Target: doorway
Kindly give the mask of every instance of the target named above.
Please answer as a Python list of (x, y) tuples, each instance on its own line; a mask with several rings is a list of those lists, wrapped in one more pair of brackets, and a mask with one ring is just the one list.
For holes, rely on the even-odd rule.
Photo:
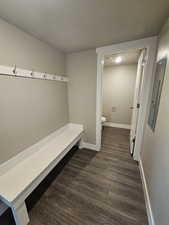
[[(97, 101), (96, 110), (96, 146), (98, 151), (102, 150), (101, 149), (102, 124), (103, 104), (103, 79), (104, 61), (106, 55), (111, 55), (120, 54), (124, 52), (133, 51), (140, 51), (145, 53), (142, 53), (142, 61), (140, 57), (140, 68), (142, 71), (139, 79), (141, 82), (135, 82), (140, 84), (135, 88), (134, 101), (134, 105), (139, 96), (139, 102), (136, 108), (133, 109), (131, 122), (132, 121), (130, 136), (130, 149), (132, 155), (133, 153), (133, 158), (139, 162), (139, 157), (143, 140), (144, 128), (147, 118), (149, 95), (152, 85), (154, 67), (154, 63), (156, 54), (156, 45), (157, 41), (156, 37), (151, 37), (153, 38), (148, 38), (139, 40), (122, 43), (96, 49), (98, 55), (97, 60), (97, 84), (96, 103)], [(137, 78), (138, 76), (138, 72), (137, 70)], [(144, 70), (143, 68), (144, 65)], [(135, 106), (130, 106), (133, 107)]]
[(104, 59), (103, 78), (103, 86), (102, 84), (103, 92), (103, 96), (102, 127), (104, 128), (105, 126), (121, 128), (130, 130), (131, 126), (134, 96), (137, 73), (138, 62), (140, 54), (140, 50), (133, 51), (129, 51), (120, 53), (121, 54), (106, 55)]

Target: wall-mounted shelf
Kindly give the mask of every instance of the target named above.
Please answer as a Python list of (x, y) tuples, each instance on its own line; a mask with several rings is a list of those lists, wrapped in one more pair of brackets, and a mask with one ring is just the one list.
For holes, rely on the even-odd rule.
[(52, 74), (49, 74), (45, 72), (44, 73), (40, 72), (37, 72), (33, 70), (27, 70), (19, 68), (15, 66), (14, 67), (4, 66), (0, 65), (0, 75), (4, 75), (18, 77), (23, 77), (27, 78), (38, 79), (51, 80), (55, 81), (68, 82), (68, 78), (64, 76)]

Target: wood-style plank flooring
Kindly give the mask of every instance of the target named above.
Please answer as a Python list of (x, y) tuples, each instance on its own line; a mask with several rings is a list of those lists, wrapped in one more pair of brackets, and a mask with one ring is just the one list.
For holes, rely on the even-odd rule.
[[(146, 211), (138, 165), (131, 157), (129, 153), (129, 131), (124, 129), (105, 127), (103, 131), (102, 144), (102, 151), (97, 153), (93, 151), (85, 149), (80, 150), (74, 149), (69, 153), (68, 159), (64, 159), (60, 164), (48, 177), (27, 200), (27, 205), (30, 210), (29, 214), (30, 218), (30, 225), (148, 225)], [(40, 193), (37, 201), (38, 192)]]

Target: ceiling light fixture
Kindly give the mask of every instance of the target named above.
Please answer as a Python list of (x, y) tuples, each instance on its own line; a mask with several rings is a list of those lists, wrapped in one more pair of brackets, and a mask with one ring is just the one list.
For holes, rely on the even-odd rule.
[(122, 62), (122, 58), (123, 57), (120, 56), (116, 57), (115, 62), (117, 63), (121, 63)]

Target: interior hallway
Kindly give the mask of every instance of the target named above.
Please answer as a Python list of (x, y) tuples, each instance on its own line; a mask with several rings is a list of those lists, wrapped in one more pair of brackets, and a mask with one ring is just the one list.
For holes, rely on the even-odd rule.
[(129, 150), (129, 131), (127, 130), (115, 128), (109, 128), (105, 127), (103, 132), (102, 151), (97, 153), (87, 150), (76, 150), (71, 158), (64, 168), (30, 212), (31, 225), (93, 225), (97, 224), (104, 225), (148, 225), (140, 175), (138, 166), (134, 160), (130, 157)]

